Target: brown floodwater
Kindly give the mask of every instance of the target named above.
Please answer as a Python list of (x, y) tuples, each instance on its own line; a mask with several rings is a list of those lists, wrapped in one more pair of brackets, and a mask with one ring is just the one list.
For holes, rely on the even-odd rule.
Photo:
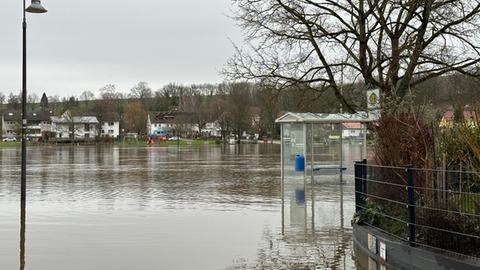
[[(260, 145), (180, 147), (63, 146), (29, 147), (27, 204), (24, 226), (21, 221), (19, 171), (20, 149), (0, 148), (0, 269), (128, 269), (356, 269), (350, 221), (354, 211), (353, 161), (361, 158), (361, 146), (345, 144), (344, 151), (349, 168), (343, 177), (344, 184), (340, 186), (340, 178), (337, 174), (317, 176), (311, 194), (303, 199), (316, 201), (306, 205), (313, 210), (305, 215), (305, 206), (292, 196), (286, 195), (284, 208), (282, 212), (280, 181), (280, 145), (258, 144)], [(294, 193), (295, 186), (286, 184), (286, 194)]]

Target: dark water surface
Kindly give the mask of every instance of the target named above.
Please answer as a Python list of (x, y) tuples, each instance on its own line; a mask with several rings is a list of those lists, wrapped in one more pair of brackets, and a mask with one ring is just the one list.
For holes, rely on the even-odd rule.
[[(0, 269), (20, 269), (21, 261), (25, 260), (25, 269), (226, 269), (355, 269), (350, 222), (354, 207), (353, 169), (349, 168), (344, 178), (345, 184), (340, 186), (338, 175), (321, 176), (316, 181), (314, 196), (314, 217), (304, 217), (287, 197), (284, 212), (289, 215), (282, 232), (282, 209), (280, 191), (280, 145), (259, 145), (237, 146), (167, 147), (33, 147), (29, 149), (28, 182), (24, 252), (21, 252), (20, 230), (19, 175), (20, 149), (0, 149)], [(353, 160), (360, 159), (361, 147), (344, 145), (346, 164), (352, 166)]]

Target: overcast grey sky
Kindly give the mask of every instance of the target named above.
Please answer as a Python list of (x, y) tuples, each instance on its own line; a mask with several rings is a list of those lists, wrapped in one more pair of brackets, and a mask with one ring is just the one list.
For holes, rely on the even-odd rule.
[[(50, 11), (45, 14), (28, 14), (28, 90), (39, 95), (44, 91), (49, 95), (77, 95), (86, 89), (97, 93), (99, 88), (110, 83), (115, 84), (119, 90), (126, 92), (139, 81), (146, 81), (155, 90), (170, 82), (184, 83), (219, 82), (223, 80), (219, 72), (234, 51), (229, 38), (236, 43), (242, 42), (240, 30), (229, 17), (232, 8), (230, 0), (141, 0), (129, 1), (107, 0), (83, 0), (77, 1), (55, 0), (42, 0), (42, 4)], [(0, 11), (0, 92), (7, 93), (21, 90), (21, 22), (22, 2), (10, 0), (2, 4)]]

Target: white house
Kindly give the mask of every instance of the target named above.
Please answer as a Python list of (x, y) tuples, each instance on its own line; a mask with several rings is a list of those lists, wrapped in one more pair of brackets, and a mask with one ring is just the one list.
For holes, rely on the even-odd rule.
[(166, 136), (171, 134), (175, 128), (175, 117), (173, 114), (164, 112), (149, 112), (147, 118), (147, 136)]
[(98, 128), (99, 122), (95, 116), (72, 116), (67, 112), (61, 116), (55, 117), (57, 116), (51, 116), (52, 126), (52, 130), (55, 134), (55, 139), (60, 141), (65, 140), (71, 140), (71, 135), (73, 134), (75, 140), (93, 140), (98, 134)]
[(221, 128), (218, 122), (216, 121), (214, 122), (208, 122), (205, 126), (201, 131), (201, 132), (203, 136), (212, 137), (221, 137)]
[(100, 134), (101, 137), (119, 138), (120, 132), (120, 118), (117, 114), (113, 113), (109, 113), (101, 117)]
[(36, 112), (27, 112), (27, 137), (33, 140), (39, 140), (46, 137), (46, 133), (51, 130), (51, 112), (40, 111)]
[(150, 112), (147, 117), (147, 136), (171, 136), (176, 135), (184, 137), (185, 136), (192, 136), (199, 133), (198, 126), (193, 123), (194, 114), (189, 112), (168, 111), (164, 112)]

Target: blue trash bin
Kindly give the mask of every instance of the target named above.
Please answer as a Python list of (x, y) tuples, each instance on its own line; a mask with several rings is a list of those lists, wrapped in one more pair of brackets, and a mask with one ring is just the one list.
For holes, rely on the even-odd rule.
[(295, 157), (295, 171), (299, 172), (303, 172), (305, 169), (305, 157), (301, 154), (297, 154)]

